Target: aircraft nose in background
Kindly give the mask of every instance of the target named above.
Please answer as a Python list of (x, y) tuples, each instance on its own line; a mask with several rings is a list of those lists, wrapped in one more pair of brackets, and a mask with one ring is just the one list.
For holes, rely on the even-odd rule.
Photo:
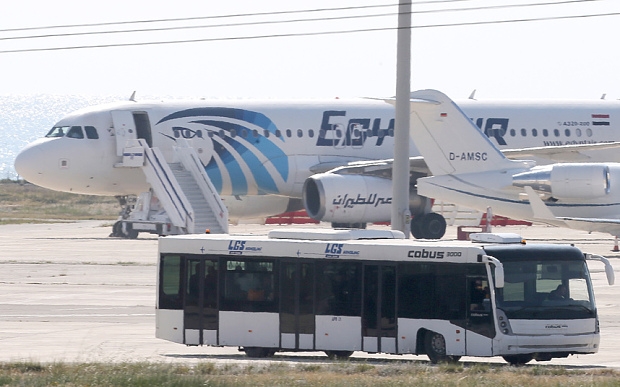
[(42, 164), (40, 159), (41, 153), (37, 146), (32, 146), (35, 144), (30, 144), (19, 153), (16, 157), (14, 164), (15, 169), (20, 176), (25, 180), (33, 182), (33, 180), (37, 180), (37, 177), (41, 172), (38, 167)]

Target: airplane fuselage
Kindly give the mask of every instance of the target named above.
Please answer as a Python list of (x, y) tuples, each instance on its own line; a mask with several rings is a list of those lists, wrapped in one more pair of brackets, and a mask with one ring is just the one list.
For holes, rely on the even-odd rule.
[[(100, 195), (126, 195), (146, 191), (149, 187), (140, 169), (119, 167), (127, 139), (143, 138), (153, 147), (158, 147), (169, 161), (173, 161), (173, 146), (182, 139), (188, 140), (197, 151), (209, 176), (222, 195), (252, 195), (273, 194), (297, 198), (301, 197), (303, 183), (311, 175), (349, 162), (391, 158), (393, 154), (393, 106), (378, 100), (341, 100), (303, 101), (203, 100), (176, 102), (123, 102), (97, 106), (77, 111), (67, 116), (54, 125), (56, 132), (27, 146), (16, 158), (15, 167), (22, 177), (35, 184), (58, 191)], [(487, 102), (467, 100), (459, 102), (460, 106), (500, 149), (510, 149), (620, 141), (620, 133), (614, 121), (616, 113), (620, 114), (620, 103), (616, 101), (538, 102)], [(586, 161), (620, 161), (619, 153), (611, 150), (606, 153), (598, 153)], [(411, 141), (411, 157), (419, 153)], [(458, 157), (470, 157), (466, 152)]]

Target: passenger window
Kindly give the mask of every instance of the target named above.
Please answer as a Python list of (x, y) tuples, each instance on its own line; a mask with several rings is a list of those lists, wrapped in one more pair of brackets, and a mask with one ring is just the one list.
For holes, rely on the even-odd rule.
[(521, 131), (521, 136), (524, 137), (528, 134), (527, 133), (526, 129), (522, 128)]
[(576, 135), (579, 137), (581, 137), (582, 134), (581, 129), (577, 128), (579, 129), (576, 129)]
[(516, 132), (515, 129), (510, 129), (510, 134), (513, 138), (514, 137), (516, 136)]
[(297, 136), (300, 138), (304, 137), (303, 136), (303, 131), (300, 129), (298, 129), (297, 132)]
[(571, 134), (570, 129), (565, 129), (565, 135), (568, 137), (570, 137)]
[(290, 129), (287, 129), (286, 131), (286, 135), (289, 139), (291, 137), (292, 133)]
[(81, 126), (72, 126), (66, 136), (70, 138), (83, 139), (84, 137), (84, 135)]
[(589, 137), (593, 136), (591, 135), (593, 134), (591, 129), (589, 127), (586, 131), (587, 136)]
[(549, 134), (547, 129), (543, 129), (543, 130), (542, 132), (544, 137), (548, 137)]
[(560, 133), (558, 129), (554, 129), (554, 135), (557, 137), (561, 136), (560, 135)]
[(270, 133), (269, 131), (265, 129), (264, 132), (264, 136), (265, 138), (269, 138), (270, 134)]
[(95, 127), (91, 126), (85, 126), (84, 129), (86, 133), (87, 138), (90, 139), (97, 139), (99, 138), (98, 133)]
[(311, 138), (315, 137), (314, 136), (314, 130), (310, 129), (308, 132), (308, 136)]
[(537, 137), (538, 134), (537, 129), (532, 129), (532, 135), (533, 137)]
[(275, 132), (276, 137), (282, 137), (281, 132), (278, 128)]

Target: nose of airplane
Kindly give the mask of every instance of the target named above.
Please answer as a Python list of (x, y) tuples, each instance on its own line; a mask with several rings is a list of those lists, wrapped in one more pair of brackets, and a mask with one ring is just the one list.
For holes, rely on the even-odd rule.
[(41, 144), (47, 139), (40, 139), (28, 145), (18, 153), (15, 159), (14, 164), (15, 169), (22, 178), (32, 183), (39, 185), (43, 182), (44, 174), (44, 168), (46, 163), (43, 159), (44, 159), (41, 148)]

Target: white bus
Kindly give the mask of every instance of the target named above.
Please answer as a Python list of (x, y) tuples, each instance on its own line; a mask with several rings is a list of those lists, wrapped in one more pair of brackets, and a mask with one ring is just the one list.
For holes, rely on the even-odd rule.
[(583, 253), (570, 245), (535, 244), (523, 243), (516, 235), (482, 234), (484, 238), (504, 242), (511, 238), (515, 243), (479, 243), (452, 241), (415, 241), (404, 239), (400, 231), (354, 230), (298, 230), (273, 230), (268, 236), (234, 235), (187, 235), (160, 237), (157, 290), (156, 334), (158, 338), (188, 345), (237, 346), (251, 357), (268, 357), (279, 351), (323, 351), (332, 357), (347, 357), (354, 351), (395, 354), (427, 354), (431, 362), (456, 361), (462, 356), (501, 356), (511, 364), (523, 364), (533, 359), (540, 361), (576, 354), (596, 353), (599, 345), (599, 325), (592, 286), (586, 259), (596, 259), (604, 263), (609, 283), (613, 284), (613, 270), (606, 258)]

